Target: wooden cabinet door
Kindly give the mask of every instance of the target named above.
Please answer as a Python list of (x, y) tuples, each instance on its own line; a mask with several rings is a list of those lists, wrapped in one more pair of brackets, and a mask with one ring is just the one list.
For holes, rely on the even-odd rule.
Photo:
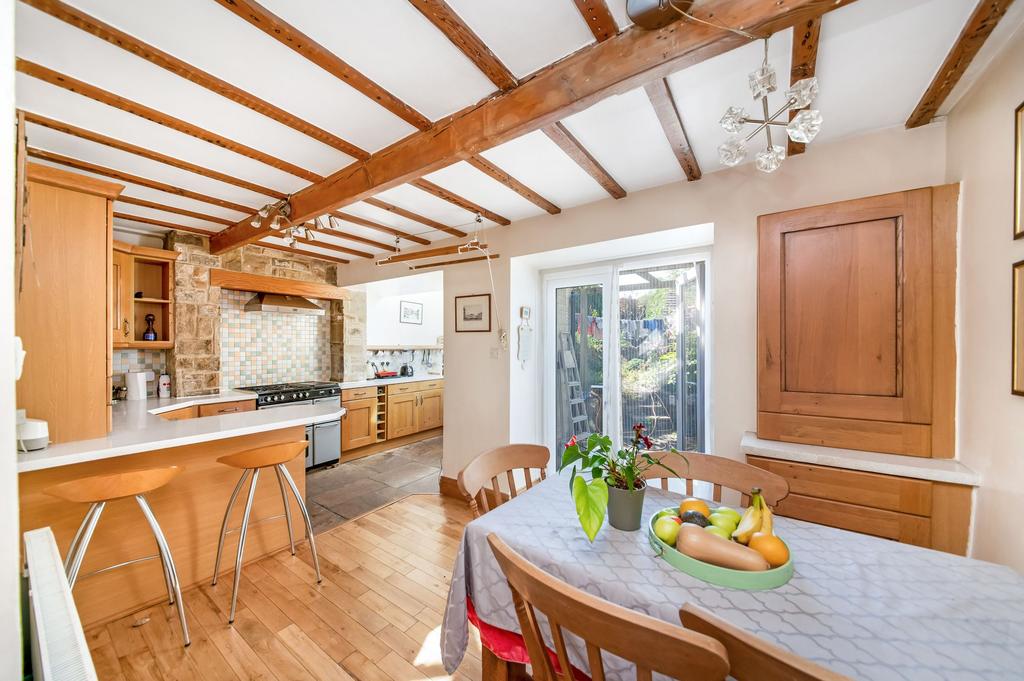
[(408, 394), (394, 395), (387, 398), (388, 403), (387, 414), (387, 439), (393, 439), (417, 432), (417, 396), (414, 392)]
[(134, 267), (134, 260), (130, 254), (115, 250), (112, 259), (112, 311), (111, 315), (112, 323), (112, 336), (114, 345), (130, 342), (134, 339), (133, 289)]
[(191, 406), (161, 413), (160, 417), (166, 420), (185, 420), (199, 417), (199, 408), (196, 406)]
[(417, 409), (418, 420), (417, 425), (417, 432), (437, 428), (443, 426), (443, 390), (428, 390), (417, 393), (419, 400), (419, 405)]
[(203, 417), (225, 415), (253, 411), (256, 409), (256, 399), (248, 399), (242, 400), (227, 402), (198, 405), (198, 416)]
[(341, 451), (347, 451), (368, 445), (376, 442), (376, 428), (377, 398), (372, 398), (353, 400), (344, 402), (343, 406), (348, 410), (342, 418), (341, 431)]
[(926, 188), (768, 215), (759, 217), (758, 310), (758, 434), (765, 438), (924, 456), (930, 456), (933, 360), (932, 189)]

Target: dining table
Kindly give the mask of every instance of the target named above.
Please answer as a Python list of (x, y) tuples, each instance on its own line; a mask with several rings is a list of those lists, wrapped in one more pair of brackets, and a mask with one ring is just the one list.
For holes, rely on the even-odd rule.
[[(678, 570), (656, 554), (648, 538), (647, 519), (664, 508), (678, 506), (682, 495), (650, 486), (646, 490), (640, 531), (622, 531), (605, 524), (591, 543), (579, 526), (566, 475), (549, 477), (466, 525), (454, 565), (441, 634), (442, 661), (452, 674), (466, 653), (471, 624), (516, 638), (520, 631), (509, 587), (486, 539), (493, 532), (528, 560), (556, 578), (593, 595), (680, 627), (679, 608), (690, 602), (765, 640), (853, 679), (947, 680), (1024, 679), (1024, 577), (1009, 567), (795, 519), (776, 517), (775, 532), (789, 545), (795, 572), (788, 583), (770, 590), (744, 590), (715, 586)], [(624, 660), (606, 656), (606, 679), (635, 679), (635, 669)], [(588, 669), (583, 641), (571, 634), (567, 640), (570, 662), (585, 674)], [(1007, 541), (1022, 541), (1010, 532)]]

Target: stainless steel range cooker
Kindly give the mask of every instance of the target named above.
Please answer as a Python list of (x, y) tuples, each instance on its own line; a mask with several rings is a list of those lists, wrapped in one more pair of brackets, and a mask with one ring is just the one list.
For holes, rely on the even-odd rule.
[[(341, 390), (339, 384), (330, 382), (312, 381), (249, 386), (243, 387), (237, 389), (257, 393), (256, 409), (262, 409), (309, 404), (317, 404), (332, 403), (340, 408)], [(306, 455), (306, 468), (339, 461), (341, 450), (341, 419), (306, 426), (307, 439), (310, 443)]]

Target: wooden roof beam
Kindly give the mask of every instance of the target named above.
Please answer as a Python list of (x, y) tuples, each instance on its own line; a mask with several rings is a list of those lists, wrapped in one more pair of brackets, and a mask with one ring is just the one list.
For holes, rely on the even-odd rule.
[(452, 228), (442, 223), (387, 202), (383, 201), (376, 197), (368, 197), (362, 200), (364, 203), (392, 213), (404, 218), (432, 228), (441, 231), (446, 232)]
[(502, 91), (516, 87), (518, 83), (514, 75), (444, 0), (410, 0), (411, 4), (437, 28)]
[(922, 97), (906, 122), (906, 128), (915, 128), (931, 122), (982, 46), (1014, 0), (980, 0)]
[[(512, 224), (510, 220), (487, 209), (424, 178), (419, 178), (409, 183), (413, 186), (436, 197), (448, 202), (467, 211), (478, 214), (483, 217), (502, 225)], [(443, 231), (454, 236), (461, 237), (466, 236), (465, 232), (453, 227), (446, 227)]]
[(618, 27), (607, 5), (605, 0), (574, 0), (576, 6), (596, 40), (602, 42), (618, 33)]
[(670, 144), (677, 159), (689, 182), (699, 180), (702, 176), (700, 168), (688, 139), (680, 114), (666, 79), (662, 78), (645, 85), (645, 91), (656, 113), (664, 133)]
[(25, 121), (52, 129), (59, 132), (100, 144), (187, 171), (271, 197), (282, 199), (288, 197), (285, 193), (244, 180), (183, 160), (175, 158), (147, 148), (136, 145), (31, 112), (25, 111)]
[(329, 73), (374, 101), (392, 113), (420, 130), (430, 128), (431, 121), (423, 115), (354, 68), (325, 47), (253, 0), (216, 0), (219, 4)]
[(176, 195), (207, 203), (243, 213), (252, 214), (255, 209), (197, 192), (178, 187), (165, 183), (59, 154), (28, 146), (28, 156), (35, 158), (45, 160), (67, 166), (82, 171), (89, 172)]
[(366, 219), (359, 216), (338, 211), (334, 211), (331, 215), (339, 219), (343, 220), (378, 231), (392, 235), (408, 241), (422, 245), (427, 245), (432, 242), (422, 237), (399, 230), (395, 228)]
[(197, 212), (178, 207), (129, 196), (122, 195), (115, 200), (118, 202), (150, 208), (156, 210), (173, 213), (206, 221), (213, 222), (224, 225), (229, 225), (234, 224), (233, 220)]
[(603, 167), (569, 131), (561, 122), (556, 122), (543, 128), (543, 132), (553, 141), (575, 162), (614, 198), (619, 199), (626, 197), (626, 191)]
[(30, 61), (16, 58), (16, 70), (27, 75), (145, 119), (234, 152), (311, 182), (318, 182), (324, 180), (322, 176), (235, 141), (168, 115), (164, 113)]
[(215, 93), (360, 160), (369, 158), (369, 153), (355, 145), (309, 122), (188, 63), (181, 60), (72, 6), (56, 0), (21, 0), (25, 3), (35, 8), (156, 65)]
[(474, 155), (467, 159), (468, 163), (479, 170), (507, 187), (532, 203), (543, 209), (550, 214), (557, 214), (561, 212), (559, 207), (522, 183), (518, 180), (489, 161), (481, 155)]
[(302, 237), (296, 237), (295, 242), (317, 247), (363, 258), (374, 258), (373, 254), (324, 241), (320, 241), (313, 239), (309, 239)]
[[(416, 133), (374, 154), (368, 161), (354, 164), (291, 196), (292, 220), (308, 219), (339, 206), (351, 204), (430, 173), (555, 122), (613, 94), (620, 94), (748, 43), (749, 39), (703, 23), (678, 21), (657, 30), (649, 31), (634, 27), (600, 43), (585, 48), (535, 73), (518, 87), (496, 95), (474, 107), (435, 124), (429, 131)], [(789, 28), (813, 16), (851, 4), (855, 0), (719, 0), (714, 3), (698, 3), (692, 11), (696, 18), (728, 26), (738, 26), (755, 35), (763, 35)], [(265, 229), (253, 229), (244, 220), (215, 236), (210, 245), (214, 253), (221, 253), (260, 238)]]
[[(809, 18), (801, 24), (794, 26), (791, 56), (791, 64), (790, 85), (795, 84), (797, 81), (815, 76), (817, 54), (820, 34), (821, 16)], [(793, 156), (804, 152), (806, 145), (792, 140), (787, 137), (787, 156)], [(795, 110), (790, 110), (789, 117), (791, 121), (799, 112)]]

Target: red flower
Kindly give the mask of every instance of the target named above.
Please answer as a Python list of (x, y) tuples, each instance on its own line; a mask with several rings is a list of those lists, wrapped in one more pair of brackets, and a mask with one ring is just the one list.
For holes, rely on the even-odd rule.
[(644, 435), (640, 437), (644, 444), (646, 449), (651, 449), (652, 447), (652, 442), (651, 440), (648, 436)]
[(633, 426), (633, 430), (639, 435), (644, 429), (645, 431), (645, 427), (642, 423), (638, 423)]
[(575, 435), (573, 435), (570, 440), (566, 443), (566, 447), (576, 446), (577, 444), (577, 439)]

